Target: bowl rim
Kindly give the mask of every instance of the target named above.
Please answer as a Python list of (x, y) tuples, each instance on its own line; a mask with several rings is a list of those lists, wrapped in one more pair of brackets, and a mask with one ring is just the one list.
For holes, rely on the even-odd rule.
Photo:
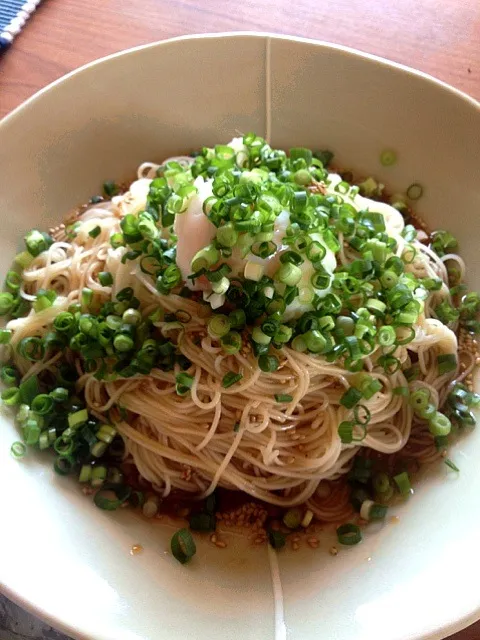
[(282, 40), (317, 46), (326, 49), (332, 49), (345, 54), (366, 59), (386, 67), (394, 68), (406, 74), (419, 77), (431, 84), (455, 95), (471, 107), (480, 112), (480, 102), (465, 92), (428, 73), (398, 62), (348, 46), (327, 41), (285, 34), (259, 31), (240, 30), (240, 31), (213, 32), (188, 34), (151, 42), (121, 50), (93, 60), (63, 75), (40, 89), (0, 119), (0, 128), (16, 118), (21, 112), (40, 98), (45, 93), (74, 76), (116, 58), (176, 42), (192, 40), (249, 37), (253, 39)]
[[(249, 30), (187, 34), (151, 42), (117, 51), (89, 62), (63, 75), (40, 89), (0, 119), (0, 135), (5, 125), (13, 121), (46, 93), (60, 85), (72, 77), (117, 58), (176, 42), (195, 40), (247, 37), (260, 40), (264, 39), (268, 42), (272, 40), (287, 41), (316, 46), (328, 50), (334, 50), (347, 56), (359, 57), (385, 67), (395, 69), (405, 74), (415, 76), (440, 89), (456, 96), (467, 106), (472, 109), (480, 116), (480, 102), (465, 92), (428, 73), (398, 62), (348, 46), (323, 40), (277, 33)], [(0, 579), (0, 592), (17, 605), (56, 629), (78, 640), (93, 640), (80, 629), (72, 627), (68, 622), (49, 614), (23, 597), (20, 593), (11, 588)], [(409, 640), (443, 640), (480, 620), (480, 597), (475, 611), (439, 629), (423, 632), (419, 635), (411, 636)]]

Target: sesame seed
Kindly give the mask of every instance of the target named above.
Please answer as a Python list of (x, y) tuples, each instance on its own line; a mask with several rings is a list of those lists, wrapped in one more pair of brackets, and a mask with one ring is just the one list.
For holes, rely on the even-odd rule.
[(329, 551), (330, 555), (334, 556), (338, 555), (338, 549), (334, 546), (332, 547), (331, 547)]
[(143, 548), (141, 545), (137, 544), (136, 544), (132, 546), (130, 552), (131, 555), (136, 555), (140, 554), (143, 550)]

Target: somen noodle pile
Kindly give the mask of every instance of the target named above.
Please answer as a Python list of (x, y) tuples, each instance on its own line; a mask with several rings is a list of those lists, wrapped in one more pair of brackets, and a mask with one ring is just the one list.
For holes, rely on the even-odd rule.
[(108, 183), (109, 200), (97, 198), (70, 221), (46, 234), (35, 231), (27, 236), (27, 252), (19, 255), (20, 276), (10, 275), (11, 287), (3, 303), (13, 315), (1, 339), (9, 345), (11, 387), (3, 396), (11, 404), (20, 403), (19, 418), (26, 443), (56, 450), (57, 471), (80, 473), (80, 479), (101, 487), (113, 462), (108, 449), (120, 433), (140, 475), (164, 498), (177, 490), (204, 499), (218, 486), (241, 491), (270, 504), (289, 507), (306, 503), (319, 518), (338, 520), (339, 510), (324, 498), (332, 486), (345, 504), (344, 486), (324, 484), (346, 476), (360, 450), (392, 455), (405, 449), (410, 456), (428, 460), (445, 444), (452, 423), (469, 423), (476, 396), (460, 383), (473, 369), (475, 359), (463, 343), (474, 325), (479, 298), (462, 290), (465, 268), (451, 235), (441, 231), (431, 236), (405, 223), (400, 202), (394, 207), (378, 200), (381, 187), (371, 179), (355, 187), (325, 169), (325, 156), (294, 148), (288, 156), (252, 134), (200, 154), (140, 165), (136, 180), (122, 193)]

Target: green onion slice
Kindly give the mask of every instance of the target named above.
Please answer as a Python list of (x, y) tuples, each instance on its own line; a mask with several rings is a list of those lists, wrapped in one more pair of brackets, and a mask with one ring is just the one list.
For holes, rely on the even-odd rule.
[(278, 550), (282, 549), (286, 543), (286, 535), (282, 532), (269, 529), (268, 532), (268, 537), (269, 543), (273, 549)]
[(454, 471), (459, 472), (460, 472), (460, 469), (448, 458), (447, 457), (444, 461), (445, 465)]
[(408, 188), (406, 193), (408, 198), (411, 200), (418, 200), (423, 194), (423, 188), (420, 184), (416, 183), (412, 183)]
[(24, 443), (20, 442), (21, 441), (17, 441), (11, 444), (11, 455), (17, 459), (20, 459), (24, 457), (26, 453), (27, 449), (27, 448)]
[(411, 492), (411, 485), (409, 476), (407, 472), (403, 472), (394, 476), (393, 479), (399, 490), (402, 496), (407, 497)]
[(387, 149), (382, 152), (380, 156), (380, 161), (383, 166), (388, 167), (386, 166), (391, 166), (395, 164), (397, 160), (397, 156), (395, 152), (396, 151), (390, 150), (392, 149)]
[[(97, 491), (94, 497), (94, 502), (97, 507), (104, 510), (115, 510), (128, 500), (132, 491), (130, 486), (119, 484), (107, 483), (98, 491)], [(111, 497), (113, 493), (114, 497)]]
[(193, 537), (188, 529), (183, 528), (179, 530), (172, 536), (171, 543), (171, 550), (174, 557), (182, 564), (186, 563), (196, 554), (196, 546)]
[(240, 381), (243, 377), (242, 373), (229, 372), (223, 377), (222, 381), (222, 385), (224, 388), (228, 388)]
[(352, 546), (358, 544), (362, 539), (360, 528), (356, 525), (352, 523), (348, 523), (342, 525), (338, 527), (336, 531), (338, 540), (342, 545)]

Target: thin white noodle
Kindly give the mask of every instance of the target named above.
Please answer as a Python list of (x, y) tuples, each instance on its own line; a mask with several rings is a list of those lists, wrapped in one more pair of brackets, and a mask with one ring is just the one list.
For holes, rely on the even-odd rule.
[[(72, 361), (79, 375), (77, 390), (83, 390), (91, 413), (108, 423), (110, 410), (119, 405), (130, 412), (129, 422), (122, 420), (116, 424), (140, 473), (165, 496), (176, 488), (201, 498), (220, 486), (238, 489), (278, 506), (292, 506), (312, 499), (323, 480), (338, 479), (350, 469), (353, 457), (362, 447), (390, 455), (402, 449), (411, 435), (413, 412), (406, 398), (393, 394), (394, 387), (408, 385), (401, 370), (387, 377), (377, 362), (382, 350), (377, 349), (364, 360), (370, 375), (380, 381), (383, 389), (364, 403), (372, 415), (365, 439), (352, 445), (342, 444), (338, 434), (338, 423), (352, 419), (352, 410), (345, 409), (339, 402), (353, 375), (337, 363), (330, 363), (324, 358), (283, 347), (280, 368), (270, 375), (261, 371), (246, 342), (238, 354), (225, 356), (219, 344), (206, 333), (209, 307), (178, 295), (160, 296), (152, 279), (141, 271), (137, 261), (122, 261), (126, 248), (112, 249), (109, 237), (120, 230), (120, 215), (144, 208), (149, 183), (156, 175), (159, 164), (145, 163), (138, 168), (138, 180), (125, 195), (85, 210), (78, 218), (77, 237), (70, 242), (54, 242), (48, 250), (33, 260), (25, 271), (23, 297), (33, 300), (38, 289), (51, 286), (59, 293), (52, 308), (9, 322), (15, 362), (24, 378), (47, 369), (54, 371), (62, 353), (32, 365), (18, 354), (16, 347), (25, 336), (44, 336), (57, 314), (81, 299), (81, 288), (88, 285), (100, 305), (126, 287), (132, 287), (145, 316), (161, 307), (167, 313), (185, 312), (191, 318), (180, 330), (171, 328), (162, 318), (154, 325), (174, 343), (191, 364), (187, 372), (194, 378), (190, 394), (179, 396), (176, 392), (176, 371), (153, 370), (149, 375), (105, 383), (82, 369), (81, 359)], [(433, 317), (433, 299), (450, 299), (447, 286), (430, 296), (415, 328), (415, 339), (395, 352), (404, 370), (411, 366), (413, 354), (418, 360), (422, 379), (411, 384), (411, 388), (427, 387), (436, 406), (444, 401), (452, 375), (437, 376), (435, 364), (439, 353), (457, 353), (456, 333)], [(453, 253), (441, 259), (426, 246), (413, 240), (417, 255), (408, 270), (423, 277), (440, 277), (447, 283), (446, 261), (456, 261), (464, 274), (464, 263)], [(226, 389), (221, 383), (227, 372), (241, 373), (241, 381)], [(104, 287), (97, 281), (100, 270), (114, 273), (114, 285)], [(352, 258), (351, 249), (341, 242), (340, 261), (347, 264)], [(392, 226), (400, 256), (406, 246), (399, 230)], [(465, 376), (473, 370), (474, 362), (465, 355)], [(94, 239), (87, 231), (98, 225), (102, 232)], [(274, 399), (280, 394), (293, 397), (284, 404)], [(192, 159), (177, 157), (170, 160), (186, 164)]]

